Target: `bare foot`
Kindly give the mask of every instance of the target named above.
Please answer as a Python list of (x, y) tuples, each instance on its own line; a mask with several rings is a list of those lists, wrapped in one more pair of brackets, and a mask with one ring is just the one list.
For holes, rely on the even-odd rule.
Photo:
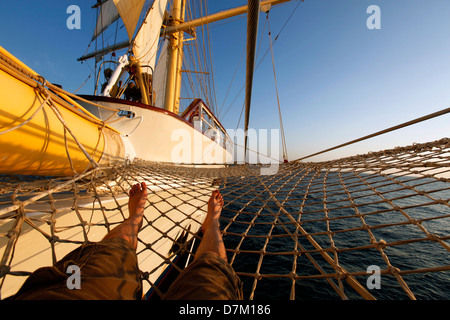
[(208, 202), (208, 210), (207, 215), (204, 222), (202, 226), (202, 231), (205, 232), (208, 228), (213, 227), (219, 227), (219, 219), (222, 209), (224, 202), (223, 198), (219, 191), (215, 190), (216, 191), (213, 191), (211, 196)]
[(133, 216), (139, 217), (143, 217), (145, 205), (147, 198), (147, 187), (144, 181), (143, 183), (133, 185), (129, 193), (129, 201), (128, 205), (130, 218), (135, 217)]
[(144, 213), (145, 205), (147, 198), (147, 186), (143, 181), (142, 183), (133, 185), (129, 193), (129, 200), (128, 204), (129, 214), (129, 218), (125, 220), (108, 233), (104, 238), (104, 240), (115, 238), (121, 238), (129, 242), (132, 247), (136, 250), (138, 242), (137, 235), (142, 226)]

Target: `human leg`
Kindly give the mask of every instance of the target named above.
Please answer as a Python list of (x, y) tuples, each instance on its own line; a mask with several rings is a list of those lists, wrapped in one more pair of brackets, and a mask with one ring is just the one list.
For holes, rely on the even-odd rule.
[(147, 188), (145, 182), (133, 185), (130, 191), (130, 196), (128, 205), (129, 209), (129, 218), (127, 219), (108, 233), (103, 239), (104, 240), (111, 239), (116, 237), (124, 239), (128, 241), (134, 250), (136, 250), (138, 241), (137, 239), (137, 235), (142, 225), (143, 218), (145, 205), (147, 198)]
[(164, 297), (167, 300), (238, 300), (243, 299), (242, 287), (242, 283), (235, 273), (233, 269), (227, 262), (226, 251), (219, 226), (219, 219), (223, 205), (223, 199), (219, 191), (214, 191), (208, 203), (208, 212), (202, 227), (203, 237), (195, 255), (193, 262), (185, 269), (181, 273), (171, 286)]
[[(98, 243), (85, 243), (67, 255), (53, 266), (38, 269), (29, 277), (15, 296), (10, 299), (31, 299), (35, 300), (66, 299), (81, 299), (85, 300), (108, 299), (140, 299), (142, 295), (142, 286), (136, 253), (137, 241), (137, 235), (142, 225), (145, 204), (147, 197), (146, 185), (144, 183), (133, 186), (130, 191), (129, 208), (129, 218), (111, 231)], [(81, 288), (71, 289), (66, 282), (70, 280), (67, 271), (69, 266), (75, 266), (79, 268), (79, 275), (81, 279)]]
[(224, 201), (222, 196), (218, 190), (215, 190), (212, 194), (208, 202), (208, 208), (207, 215), (203, 224), (202, 229), (203, 233), (203, 237), (199, 246), (196, 253), (195, 258), (200, 257), (203, 253), (210, 252), (216, 254), (221, 258), (227, 262), (226, 250), (223, 241), (222, 235), (219, 226), (219, 219), (222, 209)]

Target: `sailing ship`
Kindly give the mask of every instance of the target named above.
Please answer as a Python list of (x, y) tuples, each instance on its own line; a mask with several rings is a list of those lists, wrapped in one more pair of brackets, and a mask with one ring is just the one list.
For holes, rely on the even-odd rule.
[[(158, 163), (208, 165), (222, 166), (233, 161), (233, 144), (225, 129), (205, 101), (200, 98), (193, 98), (189, 106), (181, 113), (179, 109), (183, 58), (183, 43), (196, 38), (195, 27), (245, 13), (247, 6), (184, 22), (186, 9), (185, 1), (175, 0), (167, 13), (168, 0), (155, 0), (150, 4), (145, 0), (103, 0), (96, 3), (92, 8), (97, 10), (98, 19), (92, 41), (101, 36), (114, 22), (121, 19), (127, 31), (128, 39), (83, 56), (78, 60), (96, 59), (100, 64), (96, 77), (96, 87), (93, 95), (74, 95), (49, 82), (4, 49), (0, 48), (2, 60), (1, 81), (1, 131), (0, 147), (2, 151), (1, 174), (42, 177), (58, 177), (83, 175), (94, 169), (106, 170), (112, 166), (130, 163), (136, 159)], [(197, 213), (199, 218), (181, 227), (193, 229), (186, 241), (198, 230), (204, 216), (206, 202), (204, 193), (200, 199), (193, 199), (184, 212), (165, 204), (174, 215), (170, 219), (176, 223), (197, 208), (204, 208)], [(21, 262), (14, 267), (30, 270), (48, 258), (49, 249), (36, 255), (25, 249), (18, 250)], [(172, 243), (169, 237), (160, 248), (160, 258), (144, 259), (150, 262), (150, 269), (169, 256)], [(71, 204), (66, 197), (60, 195), (55, 204), (58, 212), (70, 212), (64, 216), (69, 218), (73, 212)], [(112, 200), (104, 197), (100, 200), (94, 195), (83, 199), (80, 203), (83, 207), (96, 206), (96, 202), (104, 204)], [(160, 197), (170, 189), (180, 188), (180, 183), (162, 183), (155, 187)], [(32, 233), (23, 232), (21, 237), (25, 242), (40, 243)], [(106, 55), (124, 49), (125, 53), (114, 61), (106, 60)], [(34, 216), (45, 213), (49, 208), (41, 208), (30, 206)], [(181, 232), (170, 225), (164, 225), (165, 230), (175, 235)], [(159, 210), (147, 214), (150, 221), (158, 220)], [(8, 281), (3, 287), (5, 294), (11, 294)], [(90, 239), (97, 239), (101, 236), (90, 232)], [(265, 1), (268, 5), (286, 1)], [(126, 201), (126, 197), (122, 195), (119, 200)], [(6, 230), (10, 225), (6, 224), (1, 227)], [(185, 34), (190, 35), (191, 39), (185, 39)], [(99, 82), (104, 75), (104, 83)], [(152, 177), (142, 177), (146, 181)]]
[[(134, 38), (135, 29), (145, 1), (107, 1), (98, 4), (100, 12), (94, 39), (121, 16), (128, 31), (130, 47), (128, 52), (119, 58), (115, 70), (101, 68), (106, 64), (101, 64), (98, 72), (108, 74), (108, 79), (97, 95), (76, 97), (59, 92), (35, 92), (30, 84), (22, 83), (11, 75), (4, 79), (3, 104), (15, 113), (5, 115), (5, 123), (12, 122), (10, 127), (11, 133), (2, 138), (2, 149), (4, 153), (2, 172), (33, 175), (64, 175), (82, 172), (94, 164), (113, 163), (137, 158), (150, 161), (180, 163), (213, 163), (222, 164), (230, 160), (230, 152), (226, 150), (227, 136), (224, 128), (202, 99), (194, 99), (191, 106), (182, 114), (178, 112), (181, 77), (182, 50), (183, 40), (178, 38), (182, 33), (169, 36), (169, 42), (160, 58), (160, 68), (155, 68), (158, 47), (167, 1), (154, 1)], [(36, 124), (34, 131), (30, 132), (19, 128), (13, 130), (15, 120), (23, 115), (31, 122)], [(48, 115), (48, 119), (34, 112), (43, 108), (49, 95), (54, 99), (54, 115)], [(81, 122), (71, 129), (77, 140), (64, 140), (68, 129), (57, 120), (64, 119), (68, 123)], [(3, 54), (20, 67), (26, 68), (33, 77), (39, 77), (36, 73), (19, 62), (3, 49)], [(97, 57), (116, 48), (106, 48), (93, 54), (89, 57)], [(16, 101), (17, 90), (23, 91), (24, 101)], [(17, 146), (17, 141), (30, 141), (34, 142)], [(174, 16), (171, 20), (179, 22), (182, 17)], [(19, 154), (26, 155), (27, 159), (17, 158)], [(174, 7), (174, 12), (180, 13), (181, 8)], [(16, 152), (18, 147), (24, 150), (20, 153)], [(71, 158), (70, 167), (67, 159), (67, 155)], [(80, 151), (80, 144), (86, 149)], [(98, 125), (104, 126), (99, 130)]]
[[(89, 241), (98, 241), (116, 224), (127, 217), (127, 192), (133, 183), (146, 181), (150, 192), (145, 214), (146, 223), (139, 234), (138, 259), (143, 274), (146, 297), (163, 291), (161, 284), (170, 270), (180, 270), (189, 263), (206, 210), (207, 200), (212, 190), (227, 183), (234, 185), (236, 189), (227, 193), (233, 217), (226, 218), (228, 225), (224, 228), (232, 237), (239, 234), (230, 227), (235, 222), (245, 225), (230, 263), (242, 252), (260, 255), (256, 274), (238, 273), (253, 279), (253, 289), (261, 278), (260, 265), (267, 254), (267, 245), (277, 227), (284, 228), (285, 236), (296, 243), (293, 251), (279, 254), (294, 256), (293, 272), (279, 276), (292, 282), (291, 298), (295, 298), (295, 284), (303, 277), (296, 274), (297, 259), (304, 253), (321, 273), (310, 277), (324, 279), (345, 299), (343, 280), (365, 298), (374, 298), (355, 278), (360, 273), (348, 271), (340, 265), (337, 256), (340, 251), (334, 246), (329, 225), (329, 207), (340, 200), (326, 201), (326, 187), (317, 187), (317, 179), (332, 179), (332, 189), (344, 185), (342, 193), (351, 203), (339, 207), (354, 209), (363, 226), (370, 233), (370, 245), (360, 247), (378, 250), (385, 258), (384, 249), (389, 243), (377, 240), (370, 225), (365, 222), (366, 215), (397, 211), (408, 217), (408, 223), (418, 225), (428, 237), (448, 251), (447, 236), (439, 236), (422, 228), (422, 222), (432, 219), (446, 219), (447, 214), (421, 220), (409, 217), (407, 209), (400, 208), (369, 185), (366, 189), (383, 198), (394, 209), (379, 209), (363, 215), (356, 200), (365, 196), (352, 196), (344, 181), (354, 181), (346, 175), (352, 174), (366, 183), (364, 174), (378, 173), (381, 178), (405, 190), (416, 190), (403, 180), (390, 177), (386, 172), (404, 175), (414, 173), (440, 183), (438, 191), (448, 191), (449, 141), (445, 140), (400, 150), (402, 157), (375, 154), (376, 161), (356, 158), (307, 166), (300, 162), (286, 163), (277, 174), (264, 180), (248, 166), (234, 166), (235, 145), (207, 101), (201, 97), (193, 98), (187, 108), (180, 113), (181, 80), (183, 73), (208, 73), (203, 70), (186, 70), (182, 68), (184, 44), (197, 37), (196, 27), (243, 14), (248, 14), (246, 99), (245, 104), (245, 128), (248, 129), (258, 16), (261, 9), (289, 1), (283, 0), (249, 1), (248, 5), (185, 21), (186, 4), (184, 0), (174, 0), (168, 13), (168, 0), (156, 0), (148, 4), (146, 0), (101, 0), (94, 4), (98, 17), (93, 40), (99, 37), (119, 19), (123, 22), (128, 38), (85, 55), (78, 60), (95, 59), (97, 63), (94, 95), (75, 95), (50, 82), (0, 47), (0, 135), (2, 187), (0, 195), (1, 298), (14, 294), (29, 274), (37, 268), (53, 263), (80, 244)], [(326, 221), (328, 230), (309, 234), (301, 219), (315, 193), (322, 193), (324, 208), (312, 212), (325, 212), (326, 218), (311, 221)], [(293, 214), (287, 204), (277, 196), (275, 189), (284, 192), (278, 185), (293, 187), (287, 194), (300, 204), (300, 211)], [(240, 249), (243, 240), (254, 237), (266, 239), (261, 250)], [(248, 232), (253, 225), (272, 226), (265, 237)], [(311, 256), (320, 255), (333, 269), (335, 273), (324, 271)], [(257, 222), (263, 209), (271, 212), (266, 216), (276, 218), (273, 222)], [(316, 239), (324, 234), (330, 236), (330, 249), (323, 247)], [(440, 198), (428, 196), (432, 205), (442, 205), (448, 211), (448, 204)], [(404, 288), (400, 273), (388, 263), (385, 273), (393, 273)], [(449, 270), (445, 267), (424, 269), (417, 272)], [(430, 153), (440, 160), (421, 163), (421, 159), (430, 159)], [(299, 238), (309, 241), (312, 249), (305, 248)], [(366, 209), (376, 207), (376, 202), (363, 203)], [(304, 196), (294, 195), (301, 184)], [(239, 213), (253, 218), (237, 219)], [(241, 209), (231, 208), (235, 204), (242, 205)], [(108, 60), (109, 54), (117, 58)], [(250, 199), (240, 199), (250, 194)], [(407, 295), (413, 297), (408, 288)], [(248, 150), (246, 139), (244, 149)]]

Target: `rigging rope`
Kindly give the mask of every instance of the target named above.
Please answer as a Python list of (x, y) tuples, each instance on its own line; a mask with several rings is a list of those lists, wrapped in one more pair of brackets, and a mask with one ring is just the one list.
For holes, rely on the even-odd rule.
[(283, 125), (281, 109), (279, 95), (277, 81), (275, 66), (275, 63), (273, 49), (273, 45), (271, 35), (269, 17), (269, 11), (267, 11), (266, 16), (267, 23), (268, 27), (268, 35), (270, 43), (270, 47), (272, 59), (272, 63), (274, 76), (276, 93), (277, 99), (279, 118), (280, 122), (280, 126), (282, 145), (283, 158), (284, 162), (288, 161), (287, 149), (284, 131), (284, 127)]
[(403, 128), (425, 121), (444, 115), (450, 113), (450, 108), (446, 108), (437, 112), (423, 116), (407, 122), (388, 128), (366, 136), (347, 142), (331, 148), (300, 158), (294, 161), (301, 161), (312, 157), (318, 155), (331, 151), (353, 144), (359, 142), (381, 135)]

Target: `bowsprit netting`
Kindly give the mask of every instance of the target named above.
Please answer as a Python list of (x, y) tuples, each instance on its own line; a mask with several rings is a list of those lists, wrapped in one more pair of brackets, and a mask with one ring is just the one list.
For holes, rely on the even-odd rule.
[[(0, 198), (1, 293), (3, 298), (14, 294), (29, 273), (42, 266), (50, 265), (84, 242), (100, 240), (107, 232), (127, 217), (127, 192), (134, 183), (147, 181), (149, 192), (144, 225), (139, 234), (138, 258), (146, 291), (152, 288), (157, 295), (162, 295), (165, 289), (156, 286), (160, 273), (169, 266), (178, 274), (191, 260), (200, 236), (197, 232), (204, 218), (207, 202), (212, 190), (219, 188), (225, 200), (221, 223), (229, 261), (243, 282), (245, 299), (286, 299), (436, 299), (449, 298), (447, 288), (450, 282), (449, 236), (450, 224), (450, 139), (326, 162), (316, 163), (294, 162), (277, 166), (271, 175), (261, 175), (262, 165), (237, 165), (224, 168), (200, 168), (135, 161), (131, 164), (110, 168), (96, 168), (79, 176), (61, 179), (3, 177)], [(176, 258), (182, 251), (189, 257), (180, 266)]]
[[(438, 142), (358, 156), (325, 163), (293, 163), (281, 166), (276, 175), (228, 179), (223, 192), (226, 196), (226, 214), (222, 215), (224, 220), (224, 230), (233, 265), (241, 277), (247, 278), (249, 298), (258, 297), (258, 288), (263, 286), (268, 294), (274, 294), (275, 290), (268, 290), (284, 285), (284, 290), (280, 290), (283, 298), (314, 298), (314, 294), (326, 298), (332, 298), (332, 294), (324, 294), (326, 285), (342, 299), (359, 296), (370, 300), (380, 293), (385, 294), (382, 298), (416, 298), (411, 288), (415, 283), (415, 277), (423, 273), (435, 273), (442, 288), (449, 283), (449, 208), (449, 140), (445, 139)], [(368, 266), (379, 266), (383, 281), (383, 290), (367, 290)], [(407, 278), (412, 279), (412, 284), (408, 284)]]

